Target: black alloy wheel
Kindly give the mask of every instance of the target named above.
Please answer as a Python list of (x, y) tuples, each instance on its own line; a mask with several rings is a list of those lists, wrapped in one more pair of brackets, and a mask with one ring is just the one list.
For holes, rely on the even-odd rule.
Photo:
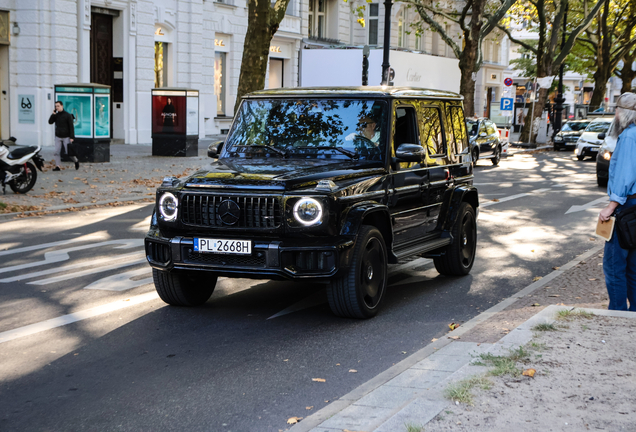
[(13, 193), (24, 194), (31, 190), (35, 184), (37, 179), (37, 173), (36, 168), (31, 162), (27, 162), (24, 166), (21, 167), (21, 172), (19, 176), (8, 183), (11, 189), (15, 192)]
[(463, 202), (458, 209), (458, 216), (451, 230), (453, 238), (453, 242), (447, 246), (444, 254), (434, 258), (434, 263), (437, 270), (440, 274), (452, 276), (461, 276), (469, 274), (474, 263), (477, 241), (477, 231), (475, 211), (470, 204)]
[(495, 154), (494, 155), (491, 159), (492, 165), (497, 166), (499, 163), (501, 159), (501, 147), (498, 145), (495, 150)]
[(330, 308), (334, 314), (343, 317), (363, 319), (372, 317), (376, 315), (386, 291), (387, 281), (387, 256), (386, 247), (382, 235), (376, 227), (363, 225), (359, 230), (354, 248), (354, 255), (351, 266), (343, 276), (332, 281), (327, 290)]

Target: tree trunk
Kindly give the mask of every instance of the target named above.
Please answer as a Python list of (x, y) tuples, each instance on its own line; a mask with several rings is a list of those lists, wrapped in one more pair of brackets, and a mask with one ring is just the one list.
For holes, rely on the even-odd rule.
[(636, 70), (633, 70), (632, 66), (634, 61), (636, 58), (636, 51), (633, 52), (635, 53), (627, 55), (623, 60), (624, 62), (620, 75), (622, 82), (621, 94), (627, 92), (632, 92), (632, 82), (636, 77)]
[(475, 82), (473, 79), (473, 73), (477, 72), (478, 52), (475, 46), (476, 42), (465, 36), (466, 45), (463, 51), (459, 62), (459, 66), (461, 74), (460, 85), (460, 93), (464, 98), (464, 110), (466, 118), (475, 116), (475, 100), (474, 96), (475, 92)]
[(601, 67), (594, 74), (594, 89), (590, 103), (589, 107), (592, 111), (597, 109), (602, 106), (604, 101), (607, 87), (607, 82), (609, 78), (606, 69)]
[[(272, 39), (284, 15), (284, 9), (281, 15), (276, 8), (272, 8), (269, 1), (262, 1), (250, 0), (248, 7), (248, 26), (245, 39), (236, 100), (234, 110), (235, 114), (241, 102), (242, 96), (254, 91), (264, 89), (270, 45)], [(285, 9), (290, 1), (288, 0), (279, 6)]]
[(535, 143), (540, 125), (541, 117), (548, 98), (548, 88), (539, 88), (538, 97), (534, 104), (534, 109), (531, 104), (530, 109), (524, 119), (524, 123), (519, 140), (522, 142)]

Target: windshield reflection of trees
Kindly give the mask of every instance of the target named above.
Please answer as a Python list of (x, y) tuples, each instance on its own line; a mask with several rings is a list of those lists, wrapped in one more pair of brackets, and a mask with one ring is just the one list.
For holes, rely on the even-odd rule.
[[(244, 102), (237, 117), (237, 123), (227, 140), (229, 152), (240, 154), (248, 151), (235, 146), (269, 146), (285, 151), (291, 156), (310, 155), (314, 157), (318, 156), (317, 147), (337, 147), (357, 152), (361, 158), (374, 159), (381, 158), (384, 138), (378, 146), (358, 134), (364, 119), (374, 119), (379, 129), (384, 123), (385, 111), (385, 103), (380, 101), (366, 100), (341, 100), (325, 99), (305, 100), (249, 100)], [(339, 152), (328, 152), (328, 157), (348, 158)]]

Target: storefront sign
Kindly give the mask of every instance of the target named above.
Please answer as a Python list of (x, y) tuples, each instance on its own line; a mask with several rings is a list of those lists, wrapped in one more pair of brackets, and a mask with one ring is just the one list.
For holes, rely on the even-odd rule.
[(225, 44), (223, 39), (216, 39), (214, 40), (215, 46), (220, 47), (225, 47)]
[(35, 124), (35, 95), (18, 95), (18, 123)]
[(274, 39), (271, 43), (269, 49), (271, 58), (291, 59), (291, 55), (292, 51), (291, 45), (288, 43), (284, 43), (279, 40)]
[(272, 46), (274, 45), (270, 46), (270, 52), (275, 53), (281, 53), (282, 51), (280, 46)]
[(406, 80), (409, 82), (420, 82), (422, 76), (419, 74), (414, 70), (410, 68), (409, 68), (407, 72), (407, 75)]

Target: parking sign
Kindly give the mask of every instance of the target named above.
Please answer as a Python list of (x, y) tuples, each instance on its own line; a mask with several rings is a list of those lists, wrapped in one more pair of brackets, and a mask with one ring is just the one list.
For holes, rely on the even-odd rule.
[(500, 106), (500, 110), (503, 111), (512, 111), (513, 109), (513, 105), (514, 99), (512, 98), (501, 98)]

